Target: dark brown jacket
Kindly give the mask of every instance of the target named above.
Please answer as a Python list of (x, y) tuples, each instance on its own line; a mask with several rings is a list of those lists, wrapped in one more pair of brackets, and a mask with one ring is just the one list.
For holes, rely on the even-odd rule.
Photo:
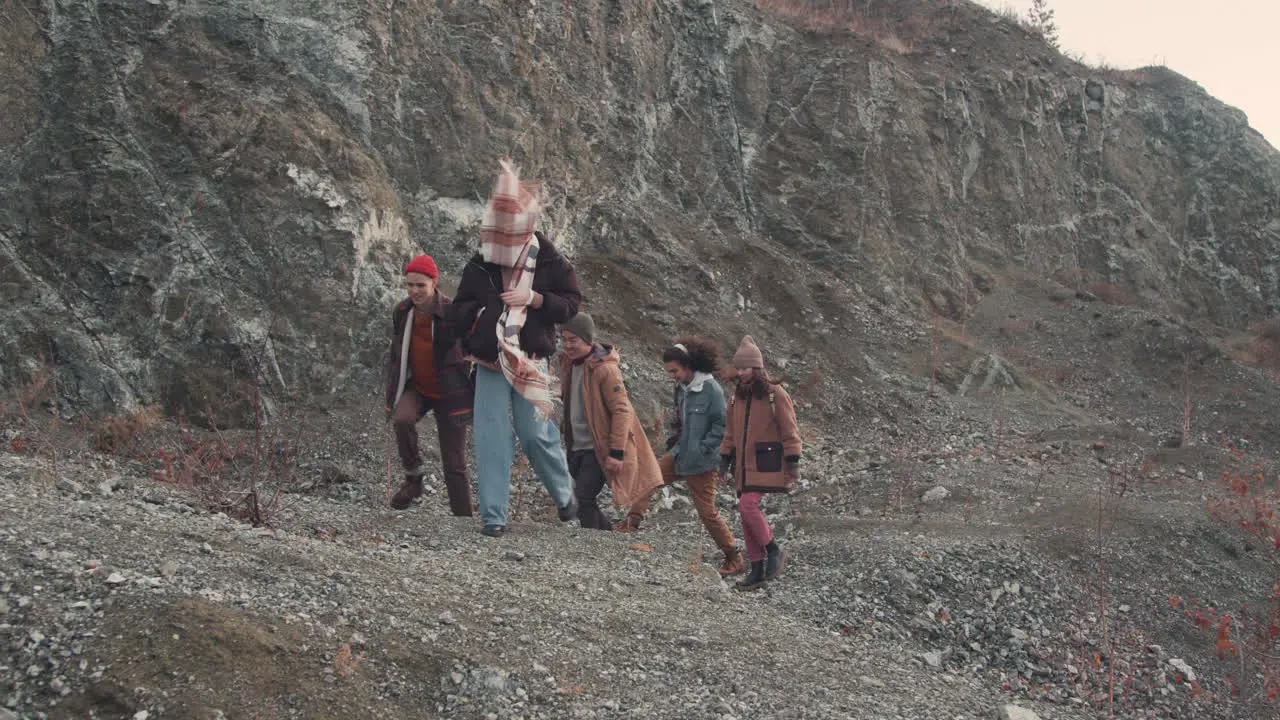
[[(449, 417), (454, 423), (463, 424), (470, 421), (474, 398), (474, 389), (470, 373), (470, 364), (461, 352), (457, 338), (446, 321), (452, 299), (437, 291), (432, 311), (433, 321), (433, 358), (442, 394), (434, 410), (440, 417)], [(386, 410), (391, 411), (403, 390), (411, 382), (411, 364), (403, 364), (406, 322), (413, 302), (407, 298), (395, 307), (391, 325), (390, 348), (385, 370), (386, 390)]]
[(721, 454), (734, 456), (734, 476), (738, 493), (749, 492), (784, 492), (793, 486), (785, 471), (787, 462), (799, 462), (802, 446), (792, 399), (781, 385), (769, 385), (771, 396), (742, 398), (733, 392), (728, 410), (724, 438), (721, 445)]
[[(498, 320), (505, 307), (500, 297), (504, 289), (500, 265), (486, 262), (478, 253), (465, 265), (456, 295), (449, 310), (449, 322), (461, 339), (463, 351), (485, 362), (494, 362), (498, 359), (497, 326)], [(529, 307), (524, 325), (520, 334), (520, 347), (529, 355), (547, 359), (556, 352), (555, 326), (566, 321), (577, 313), (581, 302), (581, 293), (573, 266), (551, 243), (542, 241), (537, 259), (532, 288), (544, 297), (541, 308)]]

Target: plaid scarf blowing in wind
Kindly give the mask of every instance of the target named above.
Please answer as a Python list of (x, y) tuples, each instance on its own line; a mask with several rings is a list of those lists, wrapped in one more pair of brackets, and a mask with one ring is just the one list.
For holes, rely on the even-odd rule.
[[(507, 290), (520, 290), (532, 297), (532, 285), (540, 246), (535, 236), (542, 205), (535, 184), (521, 184), (517, 170), (504, 158), (500, 163), (500, 172), (485, 211), (480, 237), (480, 252), (484, 260), (512, 270)], [(502, 371), (515, 390), (533, 404), (540, 418), (549, 419), (553, 412), (550, 379), (540, 366), (521, 349), (519, 337), (529, 308), (507, 306), (499, 318), (496, 329), (499, 349), (498, 361)]]

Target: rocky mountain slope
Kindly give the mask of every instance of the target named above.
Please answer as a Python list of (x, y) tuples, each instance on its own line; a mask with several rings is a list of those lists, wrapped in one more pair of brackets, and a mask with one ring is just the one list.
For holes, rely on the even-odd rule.
[[(29, 377), (41, 361), (56, 363), (69, 412), (159, 403), (171, 411), (235, 422), (220, 388), (258, 377), (274, 397), (346, 388), (369, 379), (403, 257), (422, 249), (437, 254), (448, 275), (463, 262), (499, 155), (510, 154), (556, 198), (548, 222), (582, 269), (593, 307), (619, 335), (648, 343), (678, 330), (758, 330), (771, 345), (830, 351), (826, 332), (876, 344), (875, 325), (915, 323), (934, 313), (957, 320), (1012, 270), (1116, 286), (1132, 302), (1174, 317), (1239, 329), (1277, 309), (1280, 227), (1277, 220), (1278, 157), (1242, 116), (1169, 70), (1097, 71), (1063, 59), (1022, 27), (968, 3), (869, 1), (853, 11), (796, 9), (823, 3), (734, 0), (431, 3), (9, 0), (0, 34), (7, 88), (0, 119), (0, 248), (7, 315), (0, 324), (5, 374)], [(862, 358), (836, 358), (837, 367), (866, 373)]]

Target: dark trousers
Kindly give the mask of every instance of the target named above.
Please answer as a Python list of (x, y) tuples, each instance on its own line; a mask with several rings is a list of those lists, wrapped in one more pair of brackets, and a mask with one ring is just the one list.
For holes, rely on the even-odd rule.
[(605, 486), (607, 481), (606, 475), (597, 458), (594, 450), (571, 451), (567, 458), (570, 473), (574, 481), (574, 490), (578, 505), (578, 517), (581, 527), (608, 531), (613, 529), (612, 523), (599, 507), (598, 496)]
[[(444, 478), (452, 514), (456, 516), (473, 516), (471, 491), (466, 462), (466, 426), (455, 424), (438, 412), (434, 412), (438, 434)], [(401, 462), (406, 474), (423, 474), (417, 424), (426, 413), (434, 410), (433, 401), (411, 388), (406, 388), (395, 408), (392, 418)]]

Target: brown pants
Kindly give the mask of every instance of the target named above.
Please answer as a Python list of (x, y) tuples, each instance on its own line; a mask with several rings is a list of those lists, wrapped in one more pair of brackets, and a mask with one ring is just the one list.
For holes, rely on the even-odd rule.
[[(444, 479), (449, 499), (452, 514), (456, 516), (473, 516), (471, 491), (466, 462), (466, 425), (455, 425), (446, 417), (436, 412), (435, 417), (439, 440)], [(426, 413), (433, 410), (433, 401), (411, 388), (406, 388), (395, 408), (392, 418), (401, 462), (406, 474), (422, 474), (422, 459), (419, 447), (417, 424)]]
[[(677, 476), (674, 471), (675, 458), (671, 455), (667, 454), (658, 459), (664, 485), (670, 485), (681, 479), (687, 482), (695, 508), (704, 526), (719, 549), (727, 553), (736, 550), (736, 543), (729, 528), (715, 506), (716, 474), (714, 470), (691, 476)], [(650, 503), (650, 495), (642, 498), (632, 505), (628, 514), (643, 517), (647, 511)]]

